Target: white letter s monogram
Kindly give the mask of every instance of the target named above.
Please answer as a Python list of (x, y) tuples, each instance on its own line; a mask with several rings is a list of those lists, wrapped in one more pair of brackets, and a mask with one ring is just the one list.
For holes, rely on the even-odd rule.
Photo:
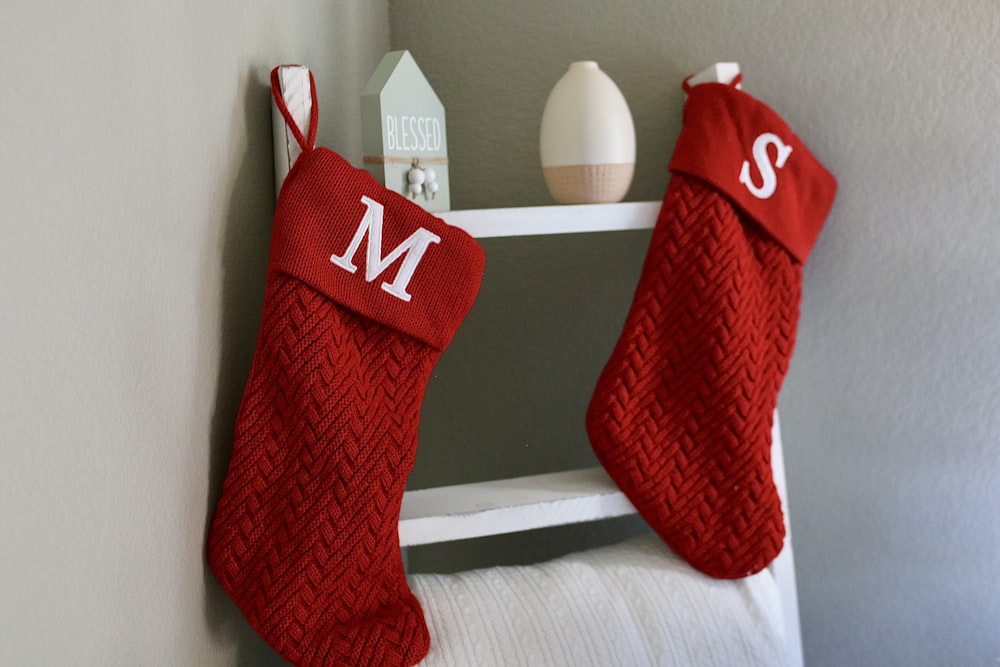
[[(792, 152), (792, 147), (788, 146), (775, 134), (768, 132), (758, 136), (754, 142), (752, 149), (753, 158), (760, 173), (763, 181), (760, 187), (755, 185), (750, 176), (750, 162), (744, 159), (739, 177), (739, 181), (745, 185), (752, 195), (760, 199), (769, 199), (774, 193), (777, 186), (775, 167), (782, 169)], [(768, 147), (771, 143), (777, 147), (777, 158), (772, 166), (768, 152)]]

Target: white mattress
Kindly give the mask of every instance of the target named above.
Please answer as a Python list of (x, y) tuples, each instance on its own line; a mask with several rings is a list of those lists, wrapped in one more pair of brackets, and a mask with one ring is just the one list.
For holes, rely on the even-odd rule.
[(410, 575), (411, 588), (422, 604), (431, 634), (431, 650), (421, 666), (639, 667), (644, 666), (738, 667), (759, 666), (773, 667), (789, 664), (779, 594), (769, 570), (735, 581), (714, 580), (694, 570), (665, 547), (656, 536), (650, 535), (619, 544), (569, 555), (548, 562), (526, 566), (497, 567), (446, 575), (422, 574)]

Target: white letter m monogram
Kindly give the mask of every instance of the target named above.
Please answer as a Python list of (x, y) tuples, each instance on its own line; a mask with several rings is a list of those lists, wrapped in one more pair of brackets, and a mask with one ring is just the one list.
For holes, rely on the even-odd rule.
[(381, 289), (406, 302), (411, 301), (411, 295), (406, 290), (420, 261), (430, 244), (441, 242), (439, 236), (423, 228), (419, 228), (385, 257), (381, 257), (384, 207), (379, 203), (366, 196), (362, 196), (361, 201), (366, 207), (366, 211), (359, 224), (354, 236), (347, 249), (342, 255), (331, 255), (330, 262), (352, 273), (356, 272), (358, 267), (353, 263), (353, 259), (366, 235), (368, 236), (365, 278), (367, 282), (371, 282), (400, 257), (404, 258), (393, 282), (381, 283)]

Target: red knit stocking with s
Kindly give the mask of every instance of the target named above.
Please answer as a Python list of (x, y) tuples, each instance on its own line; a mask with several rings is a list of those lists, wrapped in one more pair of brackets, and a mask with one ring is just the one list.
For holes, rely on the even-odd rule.
[(399, 549), (398, 518), (406, 479), (414, 463), (421, 403), (432, 369), (477, 297), (485, 256), (475, 240), (385, 188), (329, 150), (312, 147), (314, 129), (282, 188), (275, 217), (262, 321), (252, 366), (237, 419), (233, 455), (208, 539), (208, 560), (220, 582), (261, 636), (289, 661), (296, 665), (397, 666), (416, 664), (427, 652), (430, 640), (419, 603), (407, 586)]
[(837, 183), (773, 111), (731, 85), (705, 84), (689, 88), (683, 127), (670, 167), (672, 174), (624, 329), (597, 383), (585, 420), (592, 446), (603, 466), (662, 539), (695, 568), (717, 578), (741, 578), (764, 568), (781, 551), (784, 533), (782, 512), (771, 469), (771, 428), (777, 397), (793, 350), (801, 290), (801, 269), (832, 204)]

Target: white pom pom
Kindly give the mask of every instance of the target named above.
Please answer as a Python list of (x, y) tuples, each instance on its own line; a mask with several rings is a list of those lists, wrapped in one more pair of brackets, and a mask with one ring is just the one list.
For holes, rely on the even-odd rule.
[(436, 193), (439, 189), (439, 184), (436, 182), (427, 182), (426, 187), (431, 194)]
[(428, 167), (424, 169), (424, 173), (426, 178), (426, 182), (430, 183), (436, 181), (436, 173), (432, 168)]
[(411, 183), (408, 188), (410, 193), (414, 197), (422, 192), (422, 185), (418, 183)]
[[(425, 181), (425, 174), (423, 170), (418, 168), (412, 168), (408, 173), (407, 177), (410, 184), (421, 186)], [(412, 192), (412, 186), (411, 189)]]

